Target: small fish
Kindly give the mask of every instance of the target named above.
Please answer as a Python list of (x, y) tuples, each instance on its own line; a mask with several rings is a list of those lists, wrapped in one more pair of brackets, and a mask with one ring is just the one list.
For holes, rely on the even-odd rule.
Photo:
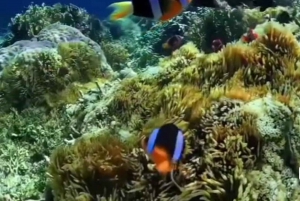
[(109, 8), (113, 8), (114, 10), (110, 16), (110, 20), (114, 21), (125, 18), (132, 15), (142, 17), (159, 20), (160, 21), (167, 21), (175, 17), (181, 13), (190, 4), (191, 0), (130, 0), (132, 1), (127, 1), (114, 3), (108, 6)]
[(179, 35), (175, 35), (171, 37), (161, 46), (165, 49), (172, 49), (170, 50), (174, 51), (180, 48), (184, 43), (184, 37), (183, 37)]
[(171, 124), (165, 124), (159, 128), (155, 129), (148, 138), (145, 138), (142, 142), (142, 146), (147, 154), (148, 154), (155, 165), (155, 167), (160, 174), (165, 175), (171, 173), (171, 178), (174, 184), (180, 189), (181, 189), (179, 185), (175, 182), (173, 175), (173, 171), (178, 167), (178, 164), (182, 158), (185, 148), (185, 139), (182, 131), (174, 124), (170, 123)]
[(223, 47), (224, 45), (221, 39), (216, 39), (212, 41), (212, 49), (215, 53), (216, 52), (220, 51)]
[(249, 43), (257, 39), (258, 38), (258, 34), (252, 29), (248, 29), (250, 30), (245, 34), (242, 36), (242, 41), (246, 43)]

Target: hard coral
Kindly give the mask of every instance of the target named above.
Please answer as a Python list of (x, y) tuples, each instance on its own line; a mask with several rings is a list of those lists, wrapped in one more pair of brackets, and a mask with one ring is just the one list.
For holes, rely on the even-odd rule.
[(20, 113), (13, 109), (6, 115), (1, 109), (0, 128), (0, 135), (1, 139), (0, 144), (1, 149), (0, 160), (2, 165), (0, 168), (0, 186), (1, 192), (0, 199), (3, 200), (10, 199), (14, 200), (29, 199), (39, 199), (40, 194), (44, 191), (46, 180), (44, 176), (46, 171), (45, 166), (48, 165), (45, 159), (49, 156), (50, 152), (57, 146), (57, 144), (62, 142), (63, 138), (73, 132), (68, 129), (68, 120), (61, 115), (61, 113), (46, 113), (44, 109), (30, 108), (24, 110)]
[(39, 5), (31, 4), (24, 13), (18, 14), (13, 18), (11, 23), (9, 24), (9, 28), (12, 33), (12, 37), (7, 41), (4, 42), (4, 46), (10, 45), (17, 41), (31, 39), (36, 35), (43, 29), (51, 24), (58, 22), (68, 25), (80, 30), (82, 33), (96, 41), (101, 41), (105, 32), (105, 29), (99, 19), (88, 14), (86, 10), (73, 5), (66, 5), (56, 4), (52, 6), (46, 6), (45, 4)]

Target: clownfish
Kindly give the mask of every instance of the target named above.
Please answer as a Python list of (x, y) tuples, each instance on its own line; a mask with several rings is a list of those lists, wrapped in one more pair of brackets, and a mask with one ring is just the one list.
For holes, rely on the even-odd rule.
[(224, 45), (221, 39), (216, 39), (212, 41), (212, 50), (215, 52), (217, 52), (221, 50), (224, 46)]
[(245, 34), (242, 36), (242, 41), (245, 43), (249, 43), (257, 39), (259, 35), (252, 29), (248, 29), (250, 30)]
[(191, 0), (130, 0), (132, 1), (127, 1), (114, 3), (108, 6), (109, 8), (113, 8), (114, 10), (110, 16), (110, 20), (114, 21), (125, 18), (132, 15), (142, 17), (163, 21), (167, 21), (180, 14), (190, 4)]
[(183, 154), (185, 150), (186, 143), (185, 142), (185, 138), (182, 130), (180, 130), (175, 124), (169, 123), (171, 124), (165, 124), (159, 128), (155, 129), (150, 136), (142, 140), (142, 146), (145, 151), (152, 161), (154, 162), (156, 170), (161, 174), (164, 175), (171, 173), (171, 178), (174, 184), (180, 189), (181, 189), (179, 185), (175, 182), (173, 175), (173, 171), (177, 169), (178, 165), (182, 158)]
[(180, 48), (184, 43), (184, 37), (183, 37), (179, 35), (175, 35), (171, 37), (162, 45), (163, 49), (172, 49), (170, 50), (174, 51)]

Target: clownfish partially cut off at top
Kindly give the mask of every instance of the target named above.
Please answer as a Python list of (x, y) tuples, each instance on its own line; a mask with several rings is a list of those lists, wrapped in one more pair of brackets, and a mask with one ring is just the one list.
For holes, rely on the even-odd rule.
[(166, 124), (154, 130), (149, 137), (142, 140), (142, 145), (145, 151), (149, 156), (154, 163), (156, 169), (160, 174), (165, 175), (171, 173), (171, 178), (173, 183), (180, 189), (182, 188), (178, 185), (173, 176), (173, 171), (177, 169), (179, 163), (182, 158), (185, 148), (185, 139), (182, 131), (174, 124), (170, 123), (171, 124)]
[(110, 20), (114, 21), (122, 19), (128, 17), (132, 15), (140, 17), (143, 17), (163, 21), (167, 21), (178, 15), (186, 8), (187, 8), (191, 1), (192, 0), (133, 0), (131, 1), (127, 1), (114, 3), (109, 6), (109, 8), (113, 8), (114, 10), (112, 14), (109, 16)]
[(247, 33), (242, 36), (242, 41), (245, 43), (249, 43), (257, 39), (259, 35), (252, 29), (249, 29)]

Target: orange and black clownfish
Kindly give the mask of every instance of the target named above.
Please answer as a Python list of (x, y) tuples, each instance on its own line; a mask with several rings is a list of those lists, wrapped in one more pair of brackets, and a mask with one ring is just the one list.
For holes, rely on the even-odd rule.
[(159, 20), (160, 21), (167, 21), (178, 15), (186, 8), (187, 8), (191, 1), (192, 0), (130, 0), (132, 1), (127, 1), (114, 3), (108, 6), (114, 9), (113, 13), (110, 16), (110, 20), (115, 21), (133, 15), (135, 16), (142, 17)]
[(253, 29), (249, 29), (247, 33), (242, 36), (242, 41), (245, 43), (249, 43), (257, 39), (259, 36)]
[(171, 124), (165, 124), (159, 128), (155, 129), (148, 138), (142, 139), (142, 145), (145, 151), (150, 157), (153, 162), (154, 162), (156, 170), (161, 174), (164, 175), (171, 173), (171, 178), (174, 184), (180, 189), (180, 187), (175, 181), (173, 177), (173, 171), (177, 168), (179, 163), (182, 158), (185, 148), (186, 144), (185, 143), (185, 138), (182, 131), (174, 124), (170, 123)]

